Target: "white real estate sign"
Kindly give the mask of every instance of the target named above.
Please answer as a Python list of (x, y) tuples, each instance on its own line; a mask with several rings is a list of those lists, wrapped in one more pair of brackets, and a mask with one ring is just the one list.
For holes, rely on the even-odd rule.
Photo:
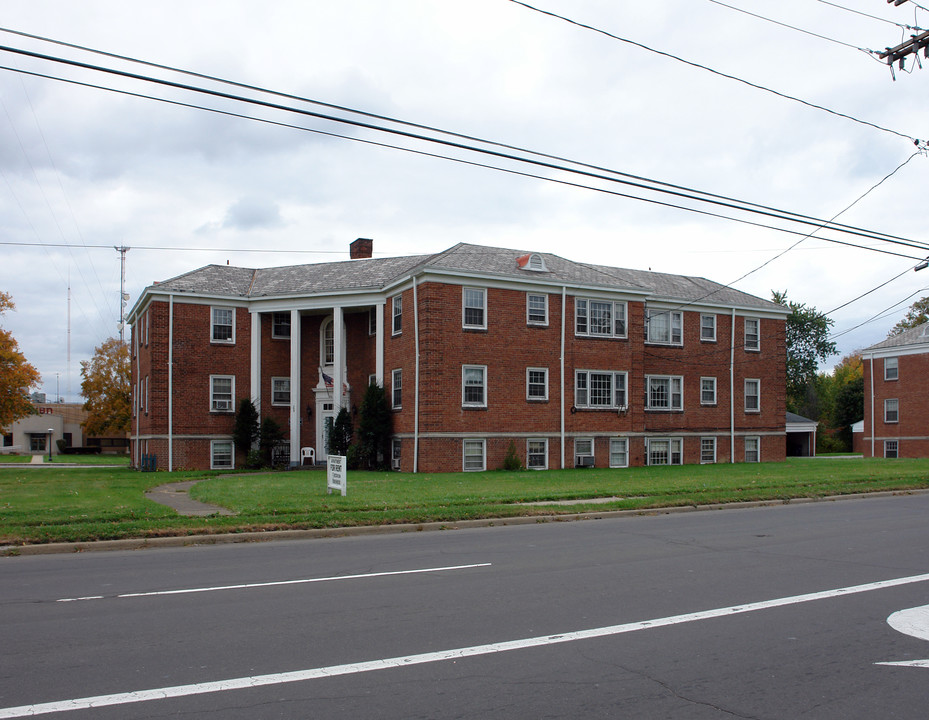
[(346, 496), (347, 488), (347, 481), (346, 460), (346, 456), (329, 455), (327, 465), (327, 491), (330, 495), (333, 490), (339, 490), (342, 496)]

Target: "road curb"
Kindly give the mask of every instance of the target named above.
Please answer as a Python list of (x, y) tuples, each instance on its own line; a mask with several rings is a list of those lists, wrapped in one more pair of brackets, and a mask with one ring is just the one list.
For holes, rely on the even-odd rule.
[(706, 511), (744, 509), (850, 500), (926, 494), (929, 490), (914, 489), (808, 498), (781, 499), (633, 510), (614, 510), (454, 521), (345, 527), (207, 534), (79, 542), (0, 546), (0, 557), (27, 556), (55, 554), (188, 547), (223, 544), (350, 537), (369, 535), (443, 531), (464, 529), (623, 518), (664, 515)]

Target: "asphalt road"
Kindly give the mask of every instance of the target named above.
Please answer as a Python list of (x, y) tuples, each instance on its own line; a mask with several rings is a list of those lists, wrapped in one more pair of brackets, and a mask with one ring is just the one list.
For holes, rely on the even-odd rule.
[(563, 718), (923, 718), (929, 716), (929, 666), (878, 664), (929, 659), (922, 607), (929, 605), (929, 494), (777, 507), (441, 532), (241, 545), (0, 559), (0, 719), (40, 712), (55, 718)]

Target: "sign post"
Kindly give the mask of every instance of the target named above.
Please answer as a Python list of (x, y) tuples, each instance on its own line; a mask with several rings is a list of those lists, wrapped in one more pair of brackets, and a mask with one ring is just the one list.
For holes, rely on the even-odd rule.
[(331, 494), (333, 490), (338, 490), (343, 497), (346, 496), (347, 488), (347, 481), (346, 460), (346, 456), (329, 455), (327, 461), (327, 493)]

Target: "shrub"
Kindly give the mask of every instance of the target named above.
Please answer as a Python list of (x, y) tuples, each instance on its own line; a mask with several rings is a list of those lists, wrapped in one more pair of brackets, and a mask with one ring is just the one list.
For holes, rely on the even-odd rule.
[(518, 471), (523, 469), (522, 463), (517, 453), (515, 443), (511, 441), (504, 459), (503, 465), (503, 469), (507, 471)]

